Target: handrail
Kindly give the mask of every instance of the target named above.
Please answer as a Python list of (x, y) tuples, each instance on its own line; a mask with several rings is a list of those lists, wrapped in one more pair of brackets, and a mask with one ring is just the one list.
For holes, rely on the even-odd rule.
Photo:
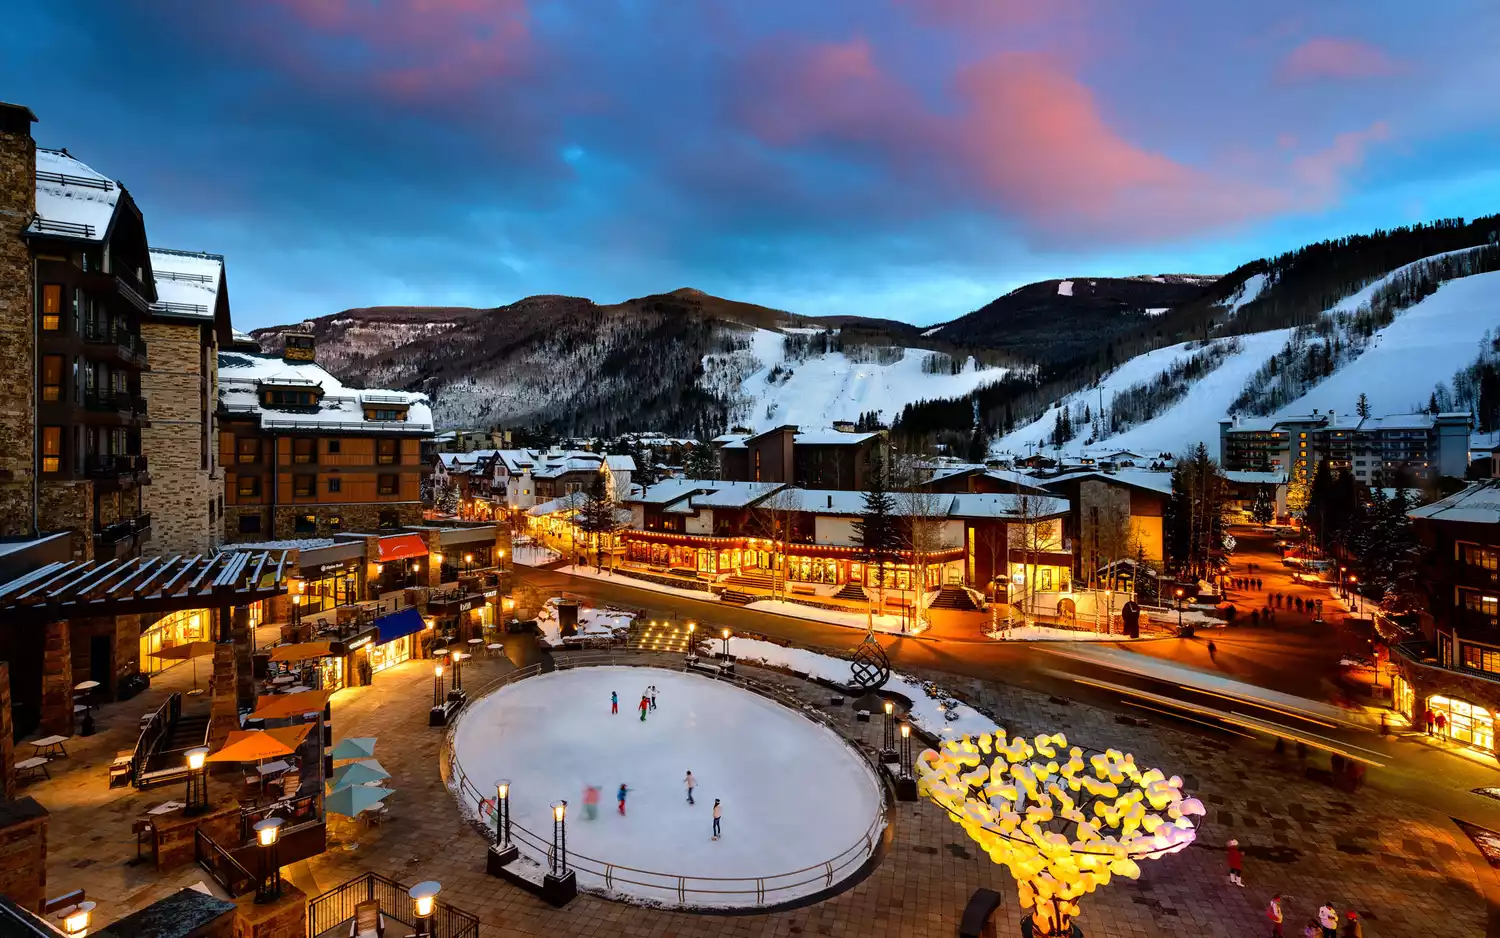
[(173, 692), (157, 710), (153, 712), (150, 719), (140, 731), (131, 759), (131, 781), (138, 785), (158, 744), (169, 732), (171, 726), (180, 715), (182, 695), (178, 692)]
[[(688, 895), (721, 896), (754, 896), (756, 905), (767, 905), (767, 894), (782, 893), (821, 883), (820, 888), (831, 888), (839, 874), (853, 865), (857, 867), (877, 852), (882, 832), (888, 824), (886, 801), (882, 799), (878, 814), (859, 840), (834, 856), (803, 868), (771, 875), (732, 877), (696, 876), (640, 869), (568, 851), (568, 867), (600, 877), (608, 890), (620, 883), (677, 894), (679, 903), (690, 906)], [(448, 786), (455, 792), (472, 824), (488, 837), (494, 837), (494, 798), (476, 786), (463, 770), (452, 743), (458, 726), (473, 707), (463, 709), (447, 729), (442, 766)], [(780, 704), (834, 731), (840, 740), (869, 765), (877, 780), (882, 779), (881, 767), (870, 754), (847, 739), (828, 716), (782, 688), (739, 675), (723, 673), (716, 678), (703, 678), (727, 682)], [(588, 649), (555, 657), (555, 670), (616, 664), (619, 660), (650, 653), (637, 650)], [(511, 839), (545, 864), (550, 864), (552, 847), (550, 836), (543, 837), (512, 821), (510, 827)], [(500, 688), (545, 673), (542, 663), (535, 663), (500, 676), (471, 696), (474, 701)], [(641, 879), (620, 876), (621, 872), (633, 874)], [(732, 884), (739, 888), (716, 888), (723, 884)]]
[(245, 894), (255, 885), (256, 879), (227, 851), (219, 845), (198, 827), (194, 832), (194, 857), (197, 864), (207, 872), (231, 898)]
[[(384, 917), (412, 927), (412, 909), (406, 885), (373, 872), (365, 872), (310, 900), (308, 904), (307, 931), (309, 938), (316, 938), (344, 925), (354, 918), (358, 904), (367, 901), (375, 901)], [(431, 920), (431, 935), (435, 938), (478, 938), (479, 922), (476, 917), (439, 900)]]

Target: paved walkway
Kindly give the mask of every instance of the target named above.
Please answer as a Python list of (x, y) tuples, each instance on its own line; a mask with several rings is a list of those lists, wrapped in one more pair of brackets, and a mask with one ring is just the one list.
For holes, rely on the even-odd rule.
[[(1263, 907), (1274, 891), (1292, 894), (1289, 921), (1298, 925), (1324, 900), (1360, 911), (1368, 938), (1483, 936), (1493, 874), (1448, 818), (1369, 790), (1351, 795), (1305, 778), (1295, 758), (1270, 763), (1253, 748), (1241, 750), (1165, 728), (1121, 724), (1104, 711), (1008, 687), (962, 680), (947, 685), (995, 713), (1004, 725), (1030, 733), (1061, 728), (1081, 743), (1118, 746), (1183, 777), (1210, 809), (1197, 844), (1181, 854), (1148, 864), (1140, 882), (1119, 881), (1084, 902), (1083, 926), (1090, 937), (1245, 936), (1264, 930)], [(393, 819), (368, 832), (336, 825), (339, 845), (287, 873), (313, 895), (369, 869), (408, 883), (431, 878), (444, 883), (443, 898), (483, 919), (485, 936), (538, 935), (743, 936), (804, 934), (951, 937), (969, 893), (983, 885), (1002, 893), (1002, 935), (1019, 916), (1013, 884), (939, 810), (927, 803), (897, 806), (892, 851), (867, 880), (822, 904), (772, 915), (718, 916), (659, 911), (585, 895), (559, 911), (483, 872), (486, 843), (463, 819), (439, 772), (442, 732), (425, 726), (431, 679), (426, 662), (412, 662), (383, 673), (375, 686), (342, 692), (334, 702), (336, 735), (377, 735), (377, 755), (394, 776)], [(1229, 837), (1238, 837), (1247, 856), (1245, 890), (1225, 883), (1222, 846)], [(506, 663), (481, 659), (466, 667), (465, 684), (475, 690), (508, 668)], [(880, 724), (855, 724), (846, 707), (837, 713), (847, 731), (875, 743)], [(788, 678), (777, 678), (817, 699), (828, 693)]]

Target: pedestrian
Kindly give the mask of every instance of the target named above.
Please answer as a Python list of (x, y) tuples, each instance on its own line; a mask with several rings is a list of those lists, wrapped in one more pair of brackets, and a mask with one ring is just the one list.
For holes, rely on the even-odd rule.
[(1337, 938), (1338, 914), (1332, 902), (1326, 902), (1323, 906), (1319, 908), (1317, 915), (1318, 923), (1322, 930), (1322, 938)]
[(712, 839), (716, 841), (720, 839), (721, 833), (721, 815), (722, 811), (720, 799), (716, 798), (714, 802), (712, 814)]
[(1349, 910), (1343, 932), (1343, 938), (1363, 938), (1363, 934), (1362, 923), (1355, 911)]
[(641, 722), (645, 722), (647, 713), (649, 706), (649, 699), (644, 693), (639, 704), (640, 720)]
[(1207, 640), (1207, 651), (1211, 661), (1216, 660), (1216, 646), (1212, 640)]
[(1383, 737), (1388, 735), (1389, 731), (1386, 712), (1382, 711), (1380, 714), (1379, 734)]
[(1239, 848), (1237, 839), (1229, 839), (1226, 848), (1228, 868), (1228, 879), (1231, 884), (1244, 887), (1242, 879), (1243, 856)]
[(586, 820), (592, 820), (596, 819), (598, 811), (598, 805), (600, 797), (600, 788), (597, 786), (590, 785), (585, 787), (584, 798), (584, 812)]
[(1445, 714), (1438, 712), (1435, 718), (1435, 724), (1438, 736), (1446, 739), (1446, 731), (1448, 722)]
[(686, 800), (689, 805), (695, 804), (694, 797), (694, 790), (698, 784), (690, 769), (688, 770), (685, 777), (684, 784), (686, 791)]
[(1271, 938), (1284, 938), (1283, 926), (1284, 916), (1282, 905), (1283, 896), (1278, 893), (1272, 897), (1266, 911), (1267, 918), (1271, 923)]
[(617, 793), (618, 807), (618, 813), (623, 817), (626, 813), (626, 800), (629, 789), (625, 783), (621, 783)]
[(1251, 622), (1252, 626), (1258, 626), (1260, 622), (1260, 613), (1258, 609), (1253, 609), (1251, 613)]
[(618, 715), (618, 695), (616, 691), (611, 691), (611, 713)]
[(1258, 591), (1263, 589), (1263, 580), (1260, 578), (1255, 578), (1255, 587)]
[(1424, 711), (1423, 719), (1425, 726), (1426, 732), (1429, 736), (1433, 734), (1435, 718), (1433, 711), (1430, 708)]
[(648, 688), (649, 704), (649, 709), (653, 711), (657, 708), (656, 701), (657, 692), (654, 685), (650, 685)]

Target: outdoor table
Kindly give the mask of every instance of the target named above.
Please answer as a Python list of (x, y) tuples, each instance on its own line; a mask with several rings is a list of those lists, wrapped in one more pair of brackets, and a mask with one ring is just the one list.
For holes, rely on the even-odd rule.
[(360, 812), (360, 816), (371, 826), (377, 826), (383, 821), (386, 811), (386, 807), (383, 801), (371, 805)]
[(99, 681), (88, 680), (77, 684), (73, 687), (75, 691), (89, 691), (101, 686)]
[(35, 756), (58, 757), (67, 757), (64, 745), (70, 738), (58, 735), (51, 735), (31, 742)]
[(17, 762), (15, 768), (26, 776), (34, 778), (38, 770), (50, 780), (50, 773), (46, 767), (50, 759), (40, 756), (35, 756), (30, 758)]
[(295, 685), (285, 689), (285, 693), (292, 694), (306, 692), (313, 689), (305, 685)]
[(483, 644), (483, 638), (472, 638), (466, 641), (471, 646)]
[(498, 652), (503, 652), (504, 646), (500, 643), (489, 643), (486, 647), (487, 650), (492, 656)]
[(275, 686), (279, 686), (291, 683), (297, 679), (288, 673), (287, 675), (282, 675), (271, 679), (270, 683)]
[(284, 760), (277, 760), (263, 764), (257, 767), (257, 771), (263, 778), (269, 775), (286, 770), (290, 768), (290, 764)]
[(169, 801), (148, 810), (147, 814), (151, 816), (156, 816), (168, 813), (185, 807), (184, 802), (174, 801)]

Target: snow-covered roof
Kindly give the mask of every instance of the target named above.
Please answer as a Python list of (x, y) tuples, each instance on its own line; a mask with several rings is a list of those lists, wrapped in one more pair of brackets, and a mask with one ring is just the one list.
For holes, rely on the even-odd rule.
[(308, 551), (331, 547), (337, 543), (333, 538), (299, 538), (264, 541), (249, 543), (224, 544), (220, 551), (280, 550), (287, 550), (296, 549), (300, 551)]
[(1087, 479), (1094, 479), (1157, 492), (1163, 494), (1170, 495), (1172, 491), (1172, 476), (1170, 472), (1140, 468), (1128, 468), (1110, 472), (1095, 470), (1065, 473), (1045, 480), (1045, 485), (1050, 488), (1057, 483)]
[(1400, 414), (1366, 418), (1360, 421), (1356, 428), (1359, 432), (1371, 432), (1385, 430), (1429, 430), (1440, 421), (1468, 420), (1471, 415), (1467, 412), (1446, 412), (1438, 414), (1422, 413)]
[(533, 470), (533, 475), (539, 479), (548, 479), (575, 472), (598, 472), (603, 462), (602, 457), (598, 454), (582, 451), (573, 451), (563, 454), (549, 454), (544, 459), (544, 465)]
[(784, 487), (784, 483), (758, 482), (715, 482), (712, 490), (694, 494), (690, 500), (695, 507), (722, 508), (737, 508), (746, 507), (769, 496)]
[(746, 448), (746, 441), (751, 438), (752, 434), (746, 434), (726, 433), (714, 438), (712, 442), (721, 448), (736, 449), (741, 449)]
[(500, 460), (510, 474), (519, 474), (534, 467), (540, 458), (535, 451), (527, 449), (496, 450), (493, 455)]
[(630, 501), (646, 505), (667, 505), (678, 501), (698, 491), (709, 491), (718, 486), (729, 484), (715, 480), (703, 480), (676, 478), (661, 481), (646, 488), (640, 493), (630, 496)]
[(155, 314), (212, 321), (222, 281), (224, 261), (221, 255), (152, 248), (149, 254), (158, 298), (152, 309)]
[[(324, 430), (353, 430), (388, 433), (430, 433), (433, 428), (432, 411), (424, 394), (384, 390), (364, 390), (348, 388), (315, 362), (285, 361), (281, 357), (233, 351), (219, 353), (219, 401), (229, 413), (257, 415), (265, 428)], [(321, 387), (322, 397), (315, 411), (268, 408), (263, 406), (259, 390), (261, 385)], [(406, 420), (368, 420), (365, 416), (365, 406), (384, 408), (394, 406), (407, 408)]]
[(1253, 471), (1227, 470), (1223, 473), (1229, 481), (1242, 484), (1265, 484), (1278, 485), (1286, 482), (1285, 473), (1274, 471)]
[(1471, 485), (1461, 491), (1428, 505), (1420, 507), (1408, 512), (1408, 517), (1441, 522), (1459, 522), (1483, 524), (1500, 524), (1500, 480), (1486, 480)]
[(830, 428), (816, 428), (807, 430), (798, 430), (794, 437), (794, 444), (803, 446), (816, 445), (856, 445), (879, 436), (879, 432), (865, 432), (847, 431)]
[(1070, 508), (1069, 500), (1063, 498), (1044, 496), (1004, 494), (961, 493), (953, 495), (948, 517), (971, 519), (1041, 520), (1067, 514)]
[(37, 147), (36, 152), (36, 218), (26, 230), (33, 233), (102, 242), (109, 233), (121, 192), (120, 184), (64, 152)]
[(580, 491), (575, 491), (560, 497), (536, 505), (529, 510), (528, 514), (535, 517), (540, 517), (561, 512), (568, 512), (581, 510), (588, 498), (587, 494)]
[(1005, 483), (1040, 491), (1044, 490), (1042, 480), (1035, 476), (1027, 473), (1014, 470), (990, 469), (983, 474), (987, 477)]
[(625, 454), (611, 454), (605, 456), (604, 461), (610, 470), (617, 472), (621, 471), (632, 472), (637, 468), (634, 460), (632, 456)]

